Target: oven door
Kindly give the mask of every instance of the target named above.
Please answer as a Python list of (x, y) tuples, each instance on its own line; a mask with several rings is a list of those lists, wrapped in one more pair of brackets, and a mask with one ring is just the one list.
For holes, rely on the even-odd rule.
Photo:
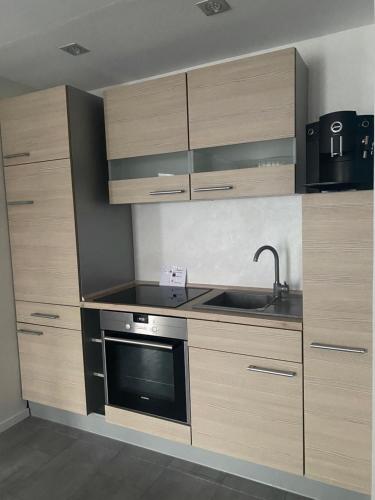
[(128, 334), (124, 335), (117, 332), (105, 331), (104, 336), (106, 391), (107, 404), (189, 424), (190, 419), (187, 402), (188, 393), (187, 362), (187, 345), (186, 341)]

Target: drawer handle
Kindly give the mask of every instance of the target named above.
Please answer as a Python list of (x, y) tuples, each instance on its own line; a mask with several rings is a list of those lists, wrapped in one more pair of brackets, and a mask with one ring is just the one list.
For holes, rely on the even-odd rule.
[(24, 329), (20, 329), (16, 331), (19, 332), (17, 333), (24, 334), (38, 336), (42, 336), (43, 334), (43, 332), (41, 331), (32, 330)]
[(8, 206), (25, 205), (30, 205), (34, 204), (34, 201), (32, 200), (17, 200), (15, 201), (8, 201), (7, 204)]
[(102, 339), (96, 338), (92, 338), (89, 340), (93, 343), (97, 343), (102, 344)]
[(102, 373), (96, 372), (91, 373), (93, 374), (93, 376), (100, 378), (104, 378), (104, 374)]
[(55, 320), (53, 319), (59, 319), (60, 317), (59, 315), (55, 314), (50, 314), (35, 312), (36, 313), (31, 313), (31, 316), (33, 317), (49, 319)]
[(30, 153), (28, 152), (21, 152), (23, 153), (19, 153), (4, 155), (3, 158), (5, 159), (9, 159), (23, 157), (29, 157), (30, 155)]
[(345, 352), (361, 354), (364, 354), (368, 352), (366, 348), (346, 347), (348, 346), (333, 345), (314, 342), (310, 344), (311, 348), (327, 350), (334, 351)]
[(229, 185), (225, 186), (221, 186), (205, 187), (195, 188), (194, 187), (193, 192), (200, 192), (219, 191), (224, 191), (233, 189), (233, 186)]
[(279, 376), (287, 377), (292, 378), (290, 377), (294, 377), (298, 374), (296, 372), (290, 371), (279, 370), (267, 368), (262, 368), (254, 365), (250, 365), (247, 369), (248, 370), (254, 372), (264, 373)]
[(149, 195), (153, 196), (158, 195), (162, 195), (177, 194), (181, 194), (185, 192), (186, 191), (182, 189), (178, 190), (177, 189), (175, 190), (167, 190), (155, 191), (149, 192)]

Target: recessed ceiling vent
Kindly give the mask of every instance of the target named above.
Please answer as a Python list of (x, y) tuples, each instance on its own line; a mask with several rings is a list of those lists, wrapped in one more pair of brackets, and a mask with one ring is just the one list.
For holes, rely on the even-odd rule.
[(90, 52), (90, 50), (75, 42), (59, 47), (59, 49), (66, 52), (71, 55), (76, 56), (77, 56)]
[(209, 16), (218, 14), (222, 13), (231, 9), (231, 7), (226, 0), (203, 0), (196, 3), (196, 5), (202, 10), (205, 15)]

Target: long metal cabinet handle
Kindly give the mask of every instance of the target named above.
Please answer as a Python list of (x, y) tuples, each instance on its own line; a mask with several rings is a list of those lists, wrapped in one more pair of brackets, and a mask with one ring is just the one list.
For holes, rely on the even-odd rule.
[(60, 317), (59, 315), (55, 314), (51, 314), (35, 312), (36, 313), (31, 313), (32, 318), (33, 317), (49, 319), (59, 319)]
[(290, 371), (279, 370), (268, 368), (264, 368), (253, 365), (251, 365), (246, 369), (253, 372), (255, 372), (264, 373), (279, 376), (287, 377), (291, 378), (296, 376), (296, 372)]
[(131, 345), (135, 345), (147, 347), (159, 348), (167, 350), (173, 350), (173, 345), (154, 342), (146, 342), (127, 339), (123, 339), (114, 337), (105, 337), (104, 340), (107, 341), (122, 343)]
[(218, 191), (222, 191), (229, 190), (233, 189), (233, 186), (229, 185), (225, 186), (219, 186), (205, 187), (195, 188), (194, 187), (193, 192), (201, 192)]
[(365, 348), (349, 347), (347, 346), (333, 345), (314, 342), (310, 344), (311, 348), (327, 350), (354, 353), (363, 354), (367, 353), (367, 349)]
[(18, 333), (37, 336), (42, 336), (43, 334), (43, 332), (41, 331), (32, 330), (24, 329), (21, 329), (17, 330)]
[(30, 205), (34, 204), (34, 201), (32, 200), (17, 200), (15, 201), (8, 201), (7, 203), (8, 207), (10, 205)]
[(177, 189), (175, 190), (167, 190), (155, 191), (149, 192), (149, 195), (153, 195), (151, 196), (158, 195), (162, 195), (177, 194), (181, 194), (185, 192), (186, 191), (182, 189), (178, 190)]
[(4, 155), (3, 158), (5, 159), (9, 159), (21, 157), (26, 157), (30, 156), (30, 153), (28, 152), (21, 152), (23, 153), (19, 153)]

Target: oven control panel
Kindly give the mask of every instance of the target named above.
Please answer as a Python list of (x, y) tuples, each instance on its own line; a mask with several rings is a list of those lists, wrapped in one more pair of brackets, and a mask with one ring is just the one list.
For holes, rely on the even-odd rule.
[(127, 313), (121, 312), (100, 310), (100, 324), (101, 330), (106, 331), (124, 332), (137, 334), (150, 335), (161, 337), (184, 340), (187, 340), (187, 320), (184, 318), (150, 315), (142, 313)]

